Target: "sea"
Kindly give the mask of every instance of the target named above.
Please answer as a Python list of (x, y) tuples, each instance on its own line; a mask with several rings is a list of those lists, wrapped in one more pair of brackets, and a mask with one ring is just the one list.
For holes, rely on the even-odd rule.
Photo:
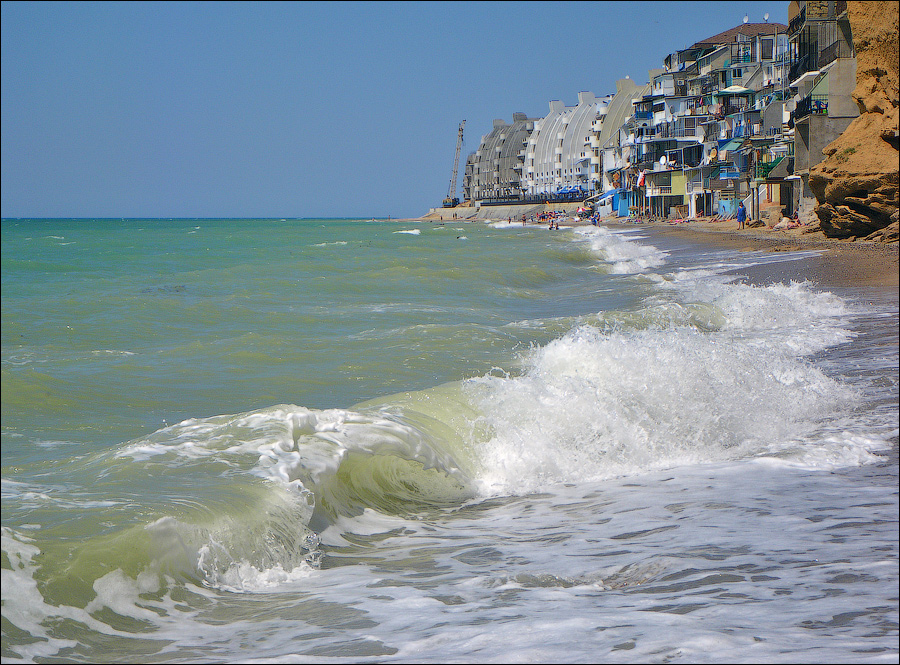
[[(816, 251), (754, 252), (702, 245), (640, 225), (548, 227), (515, 222), (352, 219), (6, 219), (2, 220), (2, 659), (4, 663), (760, 663), (897, 663), (898, 656), (898, 288), (830, 287), (804, 280), (802, 266)], [(757, 277), (774, 267), (790, 277), (778, 282)]]

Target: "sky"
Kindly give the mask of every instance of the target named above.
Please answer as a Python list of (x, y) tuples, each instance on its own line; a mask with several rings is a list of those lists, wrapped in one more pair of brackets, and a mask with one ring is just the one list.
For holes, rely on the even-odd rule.
[(449, 192), (459, 123), (466, 121), (455, 192), (460, 197), (465, 160), (498, 118), (510, 122), (515, 111), (537, 119), (547, 114), (551, 99), (575, 106), (579, 90), (602, 96), (615, 92), (615, 81), (628, 76), (642, 84), (670, 53), (740, 24), (743, 20), (787, 23), (788, 2), (539, 2), (4, 2), (1, 21), (2, 121), (1, 217), (182, 217), (186, 218), (417, 217), (438, 206)]

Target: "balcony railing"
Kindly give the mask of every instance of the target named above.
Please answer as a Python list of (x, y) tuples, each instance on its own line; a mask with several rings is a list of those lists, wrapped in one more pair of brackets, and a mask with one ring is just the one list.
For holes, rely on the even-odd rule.
[(820, 51), (818, 58), (817, 63), (819, 69), (839, 58), (848, 58), (853, 57), (853, 49), (844, 40), (838, 40)]
[(725, 104), (723, 107), (723, 114), (727, 116), (732, 114), (743, 113), (749, 110), (749, 106), (744, 105)]
[(771, 162), (765, 163), (756, 163), (755, 174), (756, 179), (763, 179), (767, 178), (769, 174), (786, 156), (781, 154), (778, 158)]
[(703, 131), (702, 127), (693, 128), (677, 127), (671, 132), (673, 137), (678, 138), (703, 137)]
[(798, 102), (794, 114), (795, 119), (802, 118), (811, 115), (828, 116), (828, 95), (809, 95)]
[(790, 21), (788, 29), (788, 34), (792, 35), (799, 31), (805, 22), (806, 18), (806, 10), (805, 5), (801, 10), (799, 14)]

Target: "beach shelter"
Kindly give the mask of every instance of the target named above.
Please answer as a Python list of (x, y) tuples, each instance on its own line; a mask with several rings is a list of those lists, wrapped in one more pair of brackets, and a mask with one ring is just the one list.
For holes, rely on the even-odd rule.
[(747, 88), (736, 84), (715, 92), (714, 95), (718, 96), (731, 95), (742, 94), (752, 92), (749, 88)]

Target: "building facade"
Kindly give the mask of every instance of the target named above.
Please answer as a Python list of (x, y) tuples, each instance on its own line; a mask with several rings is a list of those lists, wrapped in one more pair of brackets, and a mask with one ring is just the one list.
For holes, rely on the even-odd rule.
[(478, 150), (468, 156), (464, 172), (464, 195), (467, 200), (513, 203), (522, 200), (521, 174), (525, 156), (524, 147), (535, 126), (535, 119), (528, 119), (525, 113), (515, 112), (511, 125), (500, 119), (494, 120), (492, 131), (482, 137)]
[(823, 159), (822, 149), (843, 132), (859, 112), (850, 94), (855, 87), (856, 67), (846, 3), (839, 0), (794, 0), (789, 4), (789, 24), (746, 22), (666, 56), (663, 68), (649, 71), (646, 85), (627, 78), (617, 81), (615, 93), (598, 99), (592, 92), (580, 92), (576, 107), (552, 100), (546, 117), (530, 119), (516, 112), (511, 125), (499, 119), (466, 163), (464, 187), (467, 200), (489, 202), (584, 200), (606, 213), (686, 218), (735, 214), (739, 201), (745, 201), (752, 219), (757, 219), (768, 204), (808, 218), (816, 202), (808, 186), (809, 170)]
[(591, 190), (593, 149), (589, 140), (595, 130), (595, 121), (604, 115), (610, 98), (599, 99), (591, 92), (579, 92), (577, 106), (567, 108), (561, 101), (550, 101), (548, 115), (535, 122), (534, 129), (526, 145), (523, 189), (526, 200), (555, 200), (561, 197), (586, 197)]
[(804, 2), (795, 0), (789, 3), (789, 30), (793, 59), (790, 88), (793, 94), (794, 158), (794, 181), (797, 186), (793, 198), (802, 220), (811, 221), (814, 217), (815, 197), (809, 186), (809, 170), (824, 159), (822, 150), (840, 135), (859, 114), (858, 108), (850, 95), (856, 84), (856, 63), (846, 3), (833, 0), (811, 0)]

